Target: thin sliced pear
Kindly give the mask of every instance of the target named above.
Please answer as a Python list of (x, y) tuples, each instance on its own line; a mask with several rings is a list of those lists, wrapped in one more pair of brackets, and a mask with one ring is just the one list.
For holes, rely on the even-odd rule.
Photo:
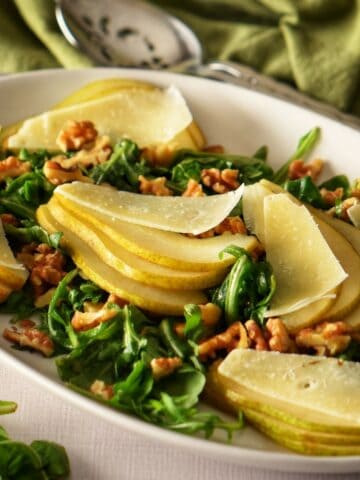
[(169, 197), (146, 195), (117, 190), (111, 187), (81, 182), (73, 182), (56, 187), (55, 195), (64, 197), (76, 204), (109, 217), (132, 223), (162, 230), (180, 233), (190, 233), (196, 235), (204, 232), (216, 226), (224, 220), (238, 203), (243, 193), (244, 185), (235, 190), (224, 194), (200, 197)]
[(111, 236), (106, 235), (102, 230), (97, 229), (91, 224), (77, 217), (63, 208), (54, 196), (47, 205), (51, 214), (60, 224), (82, 240), (108, 265), (115, 269), (127, 277), (148, 285), (177, 290), (204, 289), (219, 284), (223, 279), (227, 273), (227, 269), (204, 272), (189, 272), (176, 270), (153, 263), (137, 256), (115, 243)]
[(326, 312), (322, 318), (323, 321), (335, 321), (341, 319), (353, 310), (360, 301), (360, 257), (351, 244), (347, 241), (345, 237), (320, 219), (316, 219), (321, 232), (348, 276), (342, 284), (340, 292), (331, 308)]
[(241, 247), (250, 252), (254, 250), (258, 245), (256, 237), (238, 234), (233, 235), (227, 234), (215, 237), (203, 239), (190, 238), (174, 232), (167, 232), (125, 222), (99, 213), (76, 203), (62, 196), (54, 195), (63, 208), (64, 208), (82, 221), (85, 221), (111, 238), (119, 246), (151, 262), (179, 270), (192, 271), (203, 271), (222, 270), (236, 261), (233, 256), (227, 255), (221, 260), (218, 255), (225, 247), (231, 244)]
[(206, 303), (207, 299), (205, 295), (201, 292), (196, 290), (187, 290), (177, 291), (148, 286), (136, 281), (123, 276), (122, 274), (105, 264), (88, 245), (70, 231), (66, 229), (52, 216), (47, 206), (43, 205), (37, 211), (37, 218), (41, 226), (51, 233), (58, 231), (62, 231), (64, 235), (61, 240), (63, 247), (67, 249), (78, 267), (83, 273), (87, 277), (103, 289), (111, 293), (113, 293), (139, 307), (159, 314), (180, 315), (183, 313), (184, 304), (191, 303), (199, 304)]
[(316, 444), (321, 444), (333, 447), (343, 445), (360, 447), (360, 434), (346, 434), (322, 432), (315, 432), (290, 425), (280, 420), (255, 410), (250, 409), (246, 409), (244, 413), (249, 422), (253, 424), (257, 427), (262, 427), (266, 428), (266, 433), (268, 434), (276, 440), (278, 436), (285, 437), (291, 440), (302, 443), (312, 442)]
[(294, 415), (306, 422), (324, 423), (324, 427), (339, 428), (344, 427), (360, 433), (360, 364), (355, 362), (340, 361), (336, 358), (323, 357), (295, 354), (286, 354), (248, 349), (236, 349), (231, 352), (219, 366), (218, 370), (220, 375), (225, 378), (234, 391), (245, 397), (249, 396), (250, 400), (254, 399), (260, 404), (265, 404), (287, 414)]
[(50, 111), (26, 120), (15, 134), (8, 137), (7, 144), (10, 149), (26, 148), (32, 150), (44, 148), (50, 151), (58, 151), (56, 140), (59, 132), (69, 120), (88, 120), (94, 123), (100, 135), (109, 135), (112, 144), (122, 138), (130, 138), (141, 147), (165, 143), (172, 139), (192, 122), (192, 116), (181, 93), (174, 86), (164, 90), (155, 89), (151, 90), (136, 89), (126, 89), (118, 91), (117, 93), (76, 105)]
[(352, 225), (344, 221), (334, 217), (332, 217), (323, 211), (314, 208), (308, 205), (307, 207), (313, 215), (319, 218), (328, 224), (337, 231), (345, 237), (348, 242), (349, 242), (360, 256), (360, 230)]
[(244, 412), (252, 410), (263, 414), (285, 423), (291, 428), (299, 428), (311, 432), (356, 436), (360, 435), (360, 428), (354, 425), (350, 422), (340, 422), (332, 417), (323, 413), (315, 412), (313, 410), (299, 406), (293, 406), (278, 400), (260, 392), (249, 389), (238, 383), (236, 380), (220, 374), (218, 369), (222, 362), (214, 362), (208, 370), (206, 384), (204, 392), (204, 399), (218, 408), (227, 413), (237, 415), (240, 410)]
[(347, 273), (342, 267), (324, 237), (324, 233), (330, 231), (336, 236), (343, 238), (327, 225), (323, 224), (320, 231), (312, 216), (304, 206), (296, 204), (285, 194), (275, 194), (264, 197), (264, 227), (266, 251), (266, 256), (274, 271), (277, 287), (270, 308), (266, 313), (267, 317), (287, 314), (322, 298), (347, 278)]
[(320, 438), (315, 440), (311, 434), (307, 435), (307, 432), (298, 434), (289, 431), (283, 424), (271, 421), (248, 410), (245, 414), (246, 418), (259, 430), (263, 433), (268, 436), (281, 445), (287, 448), (303, 454), (321, 456), (347, 456), (360, 455), (360, 444), (355, 441), (354, 443), (348, 443), (347, 437), (342, 437), (334, 439), (334, 443), (322, 442)]
[(314, 302), (307, 306), (290, 313), (281, 316), (281, 319), (285, 325), (288, 332), (293, 334), (304, 328), (313, 326), (320, 322), (322, 319), (334, 304), (336, 300), (336, 296), (340, 293), (341, 289), (341, 285), (329, 292), (334, 297), (324, 298)]
[(360, 302), (351, 312), (342, 319), (342, 321), (349, 325), (353, 331), (354, 330), (356, 332), (360, 332)]
[(16, 260), (12, 251), (7, 241), (1, 220), (0, 221), (0, 280), (3, 284), (8, 286), (13, 289), (21, 289), (25, 282), (28, 276), (28, 272), (25, 267)]

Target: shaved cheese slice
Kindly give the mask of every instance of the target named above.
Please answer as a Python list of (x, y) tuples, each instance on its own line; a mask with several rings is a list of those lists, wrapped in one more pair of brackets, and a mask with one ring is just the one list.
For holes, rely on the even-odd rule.
[(0, 221), (0, 265), (11, 268), (16, 269), (24, 269), (23, 265), (17, 262), (9, 245), (6, 238), (2, 222)]
[[(264, 197), (264, 229), (266, 241), (266, 252), (267, 258), (274, 271), (277, 287), (272, 301), (270, 310), (265, 313), (267, 317), (275, 316), (292, 312), (322, 298), (338, 285), (346, 279), (347, 275), (325, 240), (312, 216), (304, 206), (299, 206), (292, 201), (287, 194), (275, 194)], [(324, 224), (324, 229), (332, 227)]]
[[(268, 405), (275, 405), (285, 413), (298, 413), (313, 412), (321, 418), (324, 414), (329, 416), (327, 423), (330, 424), (330, 418), (337, 420), (338, 424), (360, 426), (360, 363), (344, 361), (340, 362), (337, 358), (317, 357), (295, 354), (288, 355), (275, 352), (258, 351), (250, 349), (234, 349), (219, 366), (219, 373), (230, 380), (235, 385), (257, 394), (257, 398)], [(300, 417), (307, 420), (306, 413)]]
[(72, 106), (50, 111), (26, 120), (17, 132), (8, 138), (8, 147), (15, 149), (25, 148), (32, 149), (42, 148), (51, 151), (60, 150), (56, 143), (56, 137), (68, 120), (86, 120), (94, 123), (100, 135), (107, 135), (113, 143), (123, 138), (130, 138), (141, 147), (167, 142), (191, 123), (192, 116), (179, 90), (172, 86), (165, 90), (156, 89), (152, 90), (146, 90), (137, 88), (122, 90), (115, 94)]
[(347, 210), (349, 217), (354, 225), (359, 229), (360, 229), (360, 205), (359, 203), (354, 205)]
[(243, 185), (236, 190), (225, 194), (200, 197), (167, 197), (144, 195), (115, 190), (106, 186), (96, 185), (88, 183), (75, 182), (62, 185), (56, 188), (55, 195), (69, 199), (75, 204), (80, 205), (110, 217), (134, 224), (141, 225), (171, 232), (198, 234), (202, 233), (214, 227), (226, 218), (239, 201), (242, 195), (244, 187)]
[(264, 219), (264, 201), (265, 197), (273, 193), (267, 188), (259, 183), (254, 183), (256, 184), (246, 186), (244, 190), (242, 202), (244, 220), (247, 228), (251, 233), (255, 234), (262, 244), (265, 246)]
[(28, 271), (22, 264), (18, 263), (14, 256), (12, 251), (8, 244), (3, 227), (1, 220), (0, 221), (0, 281), (7, 287), (11, 289), (20, 289), (25, 282), (28, 276)]

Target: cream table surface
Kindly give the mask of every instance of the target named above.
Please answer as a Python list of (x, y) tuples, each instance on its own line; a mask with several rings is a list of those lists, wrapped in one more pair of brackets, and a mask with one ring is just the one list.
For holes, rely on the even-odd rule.
[(72, 468), (71, 480), (236, 480), (324, 480), (335, 479), (358, 480), (360, 474), (346, 475), (316, 475), (274, 472), (224, 463), (219, 459), (211, 459), (196, 455), (172, 446), (166, 446), (148, 438), (124, 431), (69, 404), (33, 383), (21, 373), (8, 366), (0, 365), (0, 398), (17, 401), (19, 407), (15, 414), (0, 417), (0, 424), (6, 428), (12, 438), (29, 442), (35, 439), (47, 439), (61, 443), (67, 448)]

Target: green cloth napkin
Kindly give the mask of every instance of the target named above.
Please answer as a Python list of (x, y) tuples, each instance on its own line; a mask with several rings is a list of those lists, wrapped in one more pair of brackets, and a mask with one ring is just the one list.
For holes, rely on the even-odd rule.
[[(215, 59), (236, 61), (250, 66), (259, 71), (295, 85), (301, 91), (344, 110), (360, 115), (360, 0), (151, 0), (185, 21), (197, 34), (204, 48), (204, 61)], [(52, 0), (0, 0), (0, 70), (4, 72), (15, 72), (33, 69), (59, 67), (74, 68), (91, 66), (93, 62), (68, 44), (59, 31), (54, 15), (54, 6)]]

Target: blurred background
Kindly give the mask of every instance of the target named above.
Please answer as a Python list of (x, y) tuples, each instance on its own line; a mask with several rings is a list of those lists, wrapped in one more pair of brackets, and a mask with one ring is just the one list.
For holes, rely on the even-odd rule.
[[(308, 95), (349, 113), (360, 115), (360, 0), (159, 0), (151, 2), (180, 19), (193, 31), (200, 41), (203, 51), (203, 62), (228, 60), (252, 67), (257, 71), (292, 85)], [(55, 6), (53, 0), (2, 0), (0, 4), (0, 73), (9, 73), (48, 68), (78, 68), (91, 66), (97, 63), (89, 55), (70, 45), (61, 32), (55, 17)], [(116, 22), (115, 8), (109, 8), (107, 2), (96, 2), (105, 8), (104, 15), (108, 22)], [(112, 0), (112, 4), (122, 4), (122, 0)], [(75, 9), (78, 1), (74, 0), (72, 4)], [(96, 3), (91, 0), (87, 0), (89, 5)]]

